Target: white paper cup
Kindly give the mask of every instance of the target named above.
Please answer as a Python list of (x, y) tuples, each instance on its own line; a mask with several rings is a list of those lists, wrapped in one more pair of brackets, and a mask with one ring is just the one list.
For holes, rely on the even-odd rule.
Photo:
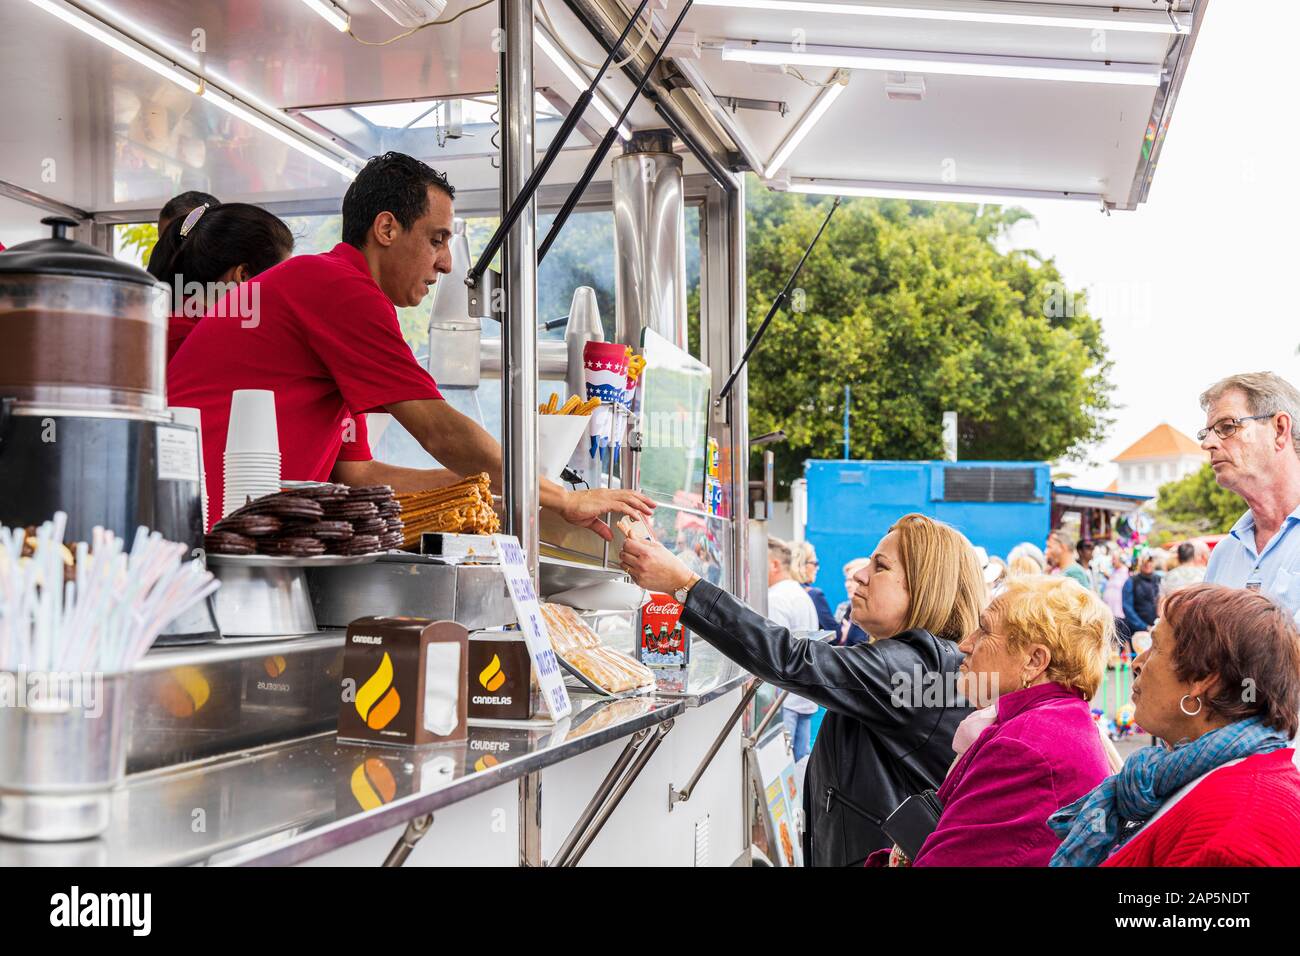
[(538, 449), (539, 467), (543, 476), (550, 480), (558, 480), (579, 441), (587, 434), (590, 416), (562, 415), (538, 415)]
[(246, 452), (279, 453), (274, 391), (258, 389), (245, 389), (232, 392), (226, 446), (226, 452)]

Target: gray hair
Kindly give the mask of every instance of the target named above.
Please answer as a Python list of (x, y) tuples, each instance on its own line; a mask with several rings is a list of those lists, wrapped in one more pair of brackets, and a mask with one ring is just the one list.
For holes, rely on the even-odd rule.
[(1027, 558), (1033, 561), (1038, 567), (1040, 572), (1046, 570), (1046, 559), (1041, 549), (1029, 542), (1023, 542), (1012, 549), (1007, 558), (1008, 566), (1012, 565), (1018, 558)]
[(1206, 411), (1229, 391), (1241, 391), (1245, 397), (1250, 415), (1274, 415), (1280, 413), (1287, 414), (1291, 422), (1291, 434), (1295, 453), (1300, 457), (1300, 392), (1286, 380), (1271, 372), (1237, 374), (1223, 379), (1208, 388), (1200, 397), (1200, 406)]
[(776, 560), (781, 567), (787, 570), (791, 569), (793, 554), (790, 544), (780, 538), (768, 537), (768, 557)]

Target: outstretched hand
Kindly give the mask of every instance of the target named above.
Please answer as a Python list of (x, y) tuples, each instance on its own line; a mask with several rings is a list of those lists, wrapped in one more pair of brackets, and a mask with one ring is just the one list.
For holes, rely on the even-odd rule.
[(679, 588), (686, 587), (695, 579), (695, 575), (678, 557), (657, 541), (651, 540), (638, 540), (630, 537), (625, 539), (620, 555), (621, 565), (639, 586), (650, 591), (670, 594)]
[(602, 516), (610, 513), (621, 514), (638, 520), (651, 514), (657, 504), (647, 496), (637, 491), (610, 489), (592, 489), (568, 492), (559, 512), (564, 519), (575, 526), (588, 528), (607, 541), (612, 540), (612, 532)]

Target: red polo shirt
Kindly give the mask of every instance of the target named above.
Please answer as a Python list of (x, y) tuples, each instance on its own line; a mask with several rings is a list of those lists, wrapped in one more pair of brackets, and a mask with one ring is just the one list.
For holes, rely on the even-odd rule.
[(224, 457), (231, 393), (239, 388), (274, 390), (283, 480), (327, 480), (337, 460), (371, 460), (364, 414), (400, 401), (443, 398), (430, 374), (419, 365), (401, 333), (394, 305), (376, 284), (360, 251), (342, 242), (328, 253), (290, 258), (249, 281), (257, 289), (244, 292), (240, 303), (217, 304), (186, 336), (167, 368), (168, 404), (201, 409), (205, 465), (211, 521), (219, 519), (223, 495)]

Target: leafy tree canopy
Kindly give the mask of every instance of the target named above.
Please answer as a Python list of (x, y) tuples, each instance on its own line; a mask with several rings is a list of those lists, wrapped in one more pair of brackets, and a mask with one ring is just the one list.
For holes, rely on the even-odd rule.
[[(775, 448), (779, 484), (800, 476), (804, 459), (843, 457), (844, 385), (851, 386), (850, 457), (865, 459), (934, 459), (942, 456), (941, 422), (944, 410), (959, 413), (959, 455), (964, 459), (1047, 460), (1080, 455), (1110, 425), (1110, 366), (1099, 320), (1088, 313), (1085, 295), (1068, 292), (1054, 263), (1025, 250), (1001, 251), (998, 245), (1011, 225), (1028, 215), (1024, 210), (896, 200), (845, 199), (803, 270), (790, 306), (775, 318), (749, 369), (751, 435), (784, 428), (790, 439)], [(747, 214), (749, 329), (755, 330), (826, 214), (831, 200), (765, 190), (751, 180)]]
[(1219, 486), (1216, 481), (1213, 469), (1206, 463), (1202, 468), (1176, 481), (1160, 485), (1155, 513), (1161, 524), (1186, 536), (1226, 533), (1246, 510), (1246, 504), (1240, 496)]

